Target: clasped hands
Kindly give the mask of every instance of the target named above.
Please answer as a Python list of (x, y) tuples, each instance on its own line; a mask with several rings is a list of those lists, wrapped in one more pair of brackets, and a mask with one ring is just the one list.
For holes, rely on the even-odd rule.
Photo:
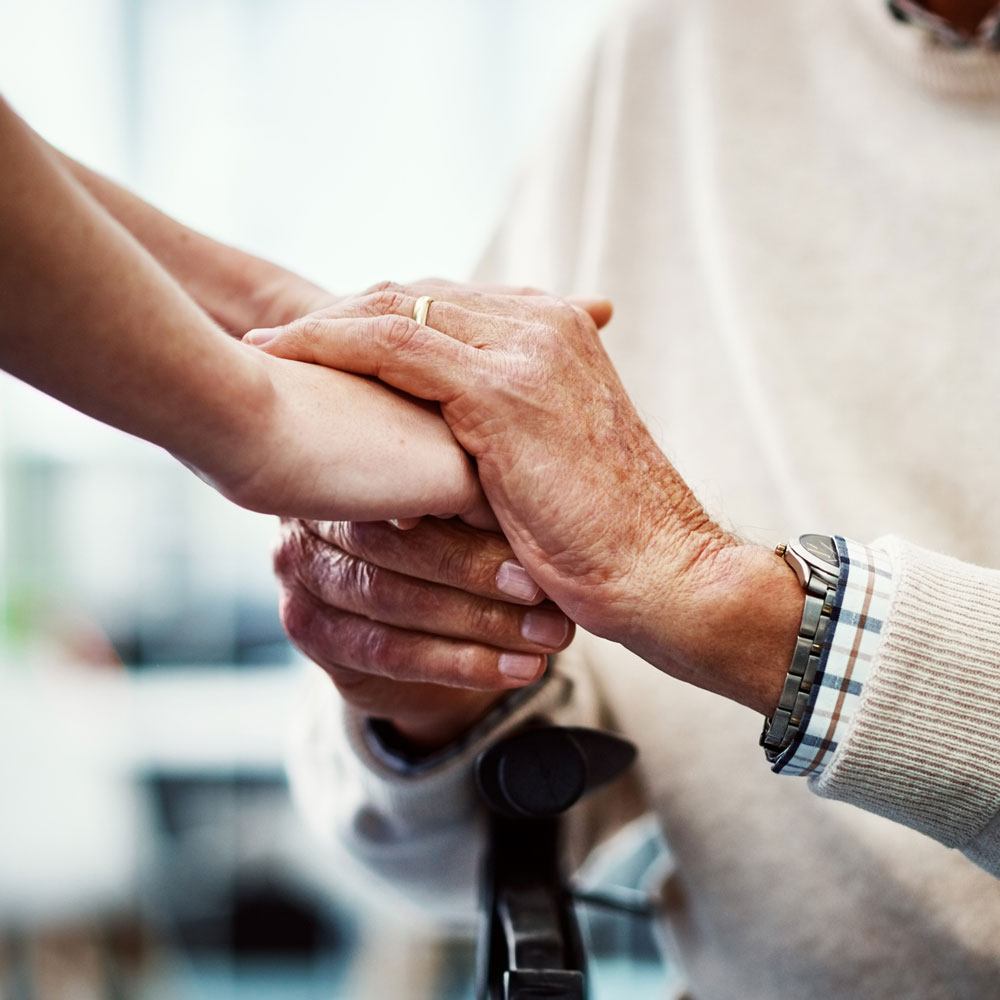
[[(329, 673), (344, 698), (361, 712), (389, 720), (415, 744), (434, 747), (456, 737), (506, 691), (539, 678), (548, 654), (567, 646), (575, 625), (622, 644), (666, 672), (768, 713), (776, 700), (802, 599), (792, 575), (765, 549), (741, 543), (711, 520), (643, 425), (600, 341), (598, 330), (610, 319), (611, 305), (602, 300), (574, 304), (527, 289), (516, 293), (429, 282), (408, 287), (385, 284), (276, 329), (251, 331), (244, 339), (269, 355), (368, 375), (420, 399), (435, 402), (455, 438), (476, 463), (480, 484), (502, 534), (455, 519), (424, 518), (409, 531), (385, 522), (285, 522), (275, 564), (282, 586), (282, 619), (294, 643)], [(425, 326), (412, 320), (414, 303), (421, 294), (434, 297)]]

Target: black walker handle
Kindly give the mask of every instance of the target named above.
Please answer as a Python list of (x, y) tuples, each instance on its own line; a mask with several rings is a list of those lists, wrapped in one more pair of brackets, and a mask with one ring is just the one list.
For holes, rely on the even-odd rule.
[(633, 761), (637, 752), (631, 743), (610, 734), (582, 728), (567, 728), (538, 724), (512, 734), (481, 753), (476, 764), (477, 785), (488, 812), (487, 845), (483, 864), (480, 897), (480, 934), (477, 959), (477, 1000), (585, 1000), (587, 993), (585, 956), (572, 899), (559, 858), (562, 814), (587, 793), (619, 776)]

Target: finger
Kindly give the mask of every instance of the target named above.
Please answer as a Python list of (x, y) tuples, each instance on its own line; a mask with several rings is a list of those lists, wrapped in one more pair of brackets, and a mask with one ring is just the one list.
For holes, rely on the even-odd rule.
[(568, 299), (571, 304), (587, 312), (599, 330), (607, 325), (613, 314), (613, 306), (609, 299), (601, 297), (596, 298), (583, 297)]
[(569, 620), (551, 603), (527, 608), (470, 594), (464, 591), (407, 576), (360, 559), (313, 536), (293, 539), (289, 549), (279, 549), (274, 563), (279, 576), (285, 584), (303, 586), (319, 603), (399, 628), (480, 643), (507, 650), (535, 653), (553, 652), (566, 646), (573, 631)]
[[(363, 310), (379, 312), (392, 310), (412, 317), (415, 302), (420, 296), (429, 295), (436, 301), (446, 301), (474, 312), (512, 314), (522, 317), (537, 313), (538, 308), (561, 301), (560, 297), (537, 287), (521, 285), (479, 284), (472, 285), (458, 283), (438, 278), (427, 278), (405, 285), (388, 282), (382, 282), (370, 287), (360, 297), (365, 302), (359, 306), (359, 314), (374, 314)], [(613, 306), (610, 300), (603, 296), (570, 296), (565, 301), (587, 312), (600, 329), (612, 318)], [(338, 302), (333, 309), (352, 309), (352, 303), (349, 298)], [(345, 311), (330, 314), (347, 315)]]
[(555, 304), (561, 301), (558, 297), (539, 289), (522, 286), (476, 286), (451, 282), (441, 279), (426, 279), (408, 284), (381, 282), (365, 290), (361, 295), (342, 300), (331, 308), (329, 315), (377, 315), (390, 312), (411, 316), (417, 299), (425, 295), (432, 298), (432, 309), (439, 303), (450, 303), (472, 312), (522, 317), (537, 314), (539, 307), (547, 303)]
[[(446, 331), (440, 312), (453, 306), (482, 318), (474, 327), (481, 331), (495, 328), (497, 320), (507, 324), (513, 319), (533, 320), (538, 317), (540, 310), (558, 308), (566, 305), (563, 300), (550, 296), (505, 295), (493, 294), (462, 286), (451, 287), (428, 285), (404, 286), (385, 282), (360, 295), (347, 298), (304, 319), (334, 319), (350, 317), (366, 318), (390, 314), (413, 319), (417, 300), (424, 295), (432, 299), (426, 318), (427, 325)], [(262, 330), (248, 332), (244, 339), (259, 346), (263, 336)], [(458, 338), (472, 343), (475, 336), (463, 337), (460, 330), (446, 330)], [(470, 322), (467, 315), (461, 325), (461, 329), (469, 328)], [(492, 317), (493, 322), (486, 322), (486, 317)], [(451, 311), (452, 320), (458, 315)]]
[[(425, 290), (424, 294), (444, 290), (450, 293), (461, 294), (469, 292), (503, 296), (547, 297), (551, 294), (536, 286), (492, 283), (461, 283), (433, 276), (417, 280), (404, 287)], [(393, 283), (383, 282), (369, 288), (366, 293), (376, 292)]]
[(317, 364), (374, 377), (418, 397), (447, 403), (475, 384), (490, 368), (490, 358), (464, 341), (468, 337), (475, 338), (486, 319), (444, 302), (438, 311), (435, 328), (419, 325), (413, 320), (393, 313), (367, 318), (326, 318), (317, 314), (271, 330), (251, 330), (243, 339), (269, 354), (287, 359)]
[[(541, 312), (571, 305), (588, 313), (600, 329), (611, 319), (612, 307), (610, 301), (602, 297), (582, 297), (566, 300), (526, 287), (473, 287), (447, 282), (441, 279), (430, 279), (406, 286), (387, 281), (377, 284), (360, 295), (340, 299), (329, 307), (292, 322), (299, 323), (325, 319), (360, 318), (390, 315), (413, 318), (417, 301), (423, 295), (433, 299), (425, 319), (426, 324), (476, 346), (486, 346), (491, 342), (505, 342), (506, 336), (489, 336), (507, 330), (511, 319), (536, 320)], [(273, 335), (273, 330), (250, 330), (242, 339), (256, 346), (263, 346)], [(493, 317), (493, 322), (470, 323), (469, 317), (448, 308), (457, 307), (467, 313)]]
[[(407, 286), (386, 283), (376, 286), (359, 297), (343, 300), (321, 314), (328, 317), (365, 316), (392, 314), (413, 318), (418, 297), (429, 295), (432, 299), (426, 318), (426, 324), (478, 346), (485, 346), (491, 341), (462, 334), (469, 322), (447, 307), (454, 306), (465, 311), (493, 317), (498, 322), (508, 321), (512, 318), (535, 321), (541, 312), (569, 305), (585, 311), (600, 329), (611, 320), (613, 304), (604, 297), (578, 297), (565, 300), (534, 289), (516, 288), (509, 292), (503, 288), (471, 287), (431, 280)], [(483, 331), (495, 331), (498, 325), (494, 323), (481, 326)], [(443, 308), (446, 315), (440, 316)]]
[(405, 518), (398, 518), (390, 519), (386, 522), (390, 524), (398, 530), (403, 531), (407, 531), (412, 529), (420, 523), (421, 517), (407, 517)]
[(537, 679), (544, 671), (546, 659), (543, 655), (499, 650), (479, 643), (416, 632), (373, 621), (366, 617), (323, 605), (302, 586), (285, 585), (280, 608), (281, 620), (290, 638), (303, 653), (329, 672), (339, 666), (396, 681), (427, 683), (476, 690), (497, 690), (522, 686)]
[(477, 530), (453, 519), (424, 518), (411, 530), (401, 534), (385, 522), (310, 521), (302, 523), (302, 528), (328, 543), (358, 558), (408, 576), (433, 582), (483, 597), (529, 605), (536, 604), (544, 599), (544, 594), (517, 561), (506, 539), (500, 534)]
[[(523, 285), (481, 284), (464, 284), (432, 277), (413, 282), (405, 286), (389, 282), (380, 283), (366, 290), (362, 295), (375, 295), (384, 291), (392, 291), (415, 297), (430, 295), (436, 299), (443, 299), (472, 311), (491, 312), (504, 305), (510, 308), (512, 304), (496, 301), (513, 297), (551, 302), (558, 301), (559, 297), (537, 287)], [(612, 318), (613, 306), (610, 300), (603, 296), (569, 296), (564, 300), (587, 312), (600, 329)], [(528, 302), (529, 308), (536, 309), (542, 302)]]
[[(537, 299), (525, 296), (495, 296), (469, 291), (454, 301), (447, 298), (433, 298), (425, 317), (426, 325), (475, 348), (494, 348), (509, 345), (516, 335), (520, 322), (535, 324), (547, 315), (550, 319), (560, 310), (584, 311), (599, 326), (604, 325), (611, 317), (612, 304), (605, 299), (581, 299), (575, 304), (552, 298)], [(270, 353), (295, 360), (309, 360), (337, 367), (343, 367), (302, 352), (304, 347), (329, 336), (330, 323), (350, 319), (381, 319), (385, 327), (370, 327), (394, 344), (400, 344), (413, 336), (412, 329), (421, 327), (413, 318), (420, 289), (393, 286), (373, 294), (346, 300), (333, 307), (298, 319), (283, 327), (252, 330), (243, 336), (244, 341)]]

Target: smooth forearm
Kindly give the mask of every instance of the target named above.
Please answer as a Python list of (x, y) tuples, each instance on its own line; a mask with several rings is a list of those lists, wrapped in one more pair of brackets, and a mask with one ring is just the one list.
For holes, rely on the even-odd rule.
[(112, 217), (125, 227), (204, 309), (229, 333), (239, 335), (256, 326), (280, 324), (330, 304), (335, 299), (328, 292), (273, 263), (212, 239), (180, 223), (147, 203), (133, 193), (57, 151), (53, 150), (62, 165)]
[(226, 452), (236, 447), (254, 413), (262, 410), (268, 389), (258, 358), (225, 336), (142, 247), (80, 188), (51, 152), (6, 105), (0, 104), (0, 147), (5, 165), (0, 177), (0, 355), (6, 370), (86, 413), (160, 445), (200, 468), (214, 468)]
[(5, 105), (0, 104), (0, 347), (0, 367), (86, 413), (168, 449), (234, 502), (255, 510), (297, 517), (371, 519), (462, 514), (485, 526), (494, 524), (479, 488), (474, 467), (434, 408), (342, 371), (270, 357), (228, 337), (145, 248), (84, 189), (56, 154)]

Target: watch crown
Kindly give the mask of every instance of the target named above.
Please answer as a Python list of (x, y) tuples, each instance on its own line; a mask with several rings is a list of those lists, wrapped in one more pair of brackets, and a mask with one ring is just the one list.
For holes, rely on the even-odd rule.
[(774, 551), (776, 555), (783, 557), (787, 549), (787, 543), (782, 543), (777, 545)]

